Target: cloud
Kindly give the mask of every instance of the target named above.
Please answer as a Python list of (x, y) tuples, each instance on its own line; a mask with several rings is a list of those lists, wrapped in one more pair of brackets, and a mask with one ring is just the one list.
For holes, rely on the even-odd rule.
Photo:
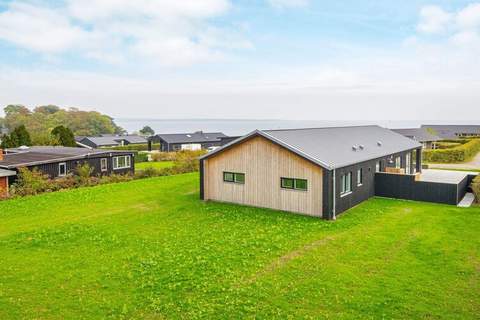
[(275, 8), (282, 9), (287, 8), (304, 7), (308, 6), (310, 2), (310, 0), (267, 0), (268, 4)]
[(458, 13), (456, 17), (456, 22), (459, 28), (462, 29), (469, 29), (478, 28), (480, 25), (480, 3), (475, 3), (469, 5), (463, 9), (459, 12)]
[(210, 19), (227, 14), (231, 7), (229, 0), (184, 0), (180, 1), (160, 0), (65, 0), (56, 6), (51, 6), (45, 1), (28, 2), (24, 0), (18, 0), (9, 4), (4, 12), (0, 12), (0, 38), (21, 48), (44, 54), (59, 54), (67, 52), (78, 53), (84, 57), (113, 63), (117, 63), (130, 59), (147, 59), (151, 62), (169, 66), (188, 65), (196, 63), (221, 59), (230, 50), (250, 48), (251, 44), (241, 36), (241, 31), (233, 27), (216, 27)]
[[(420, 14), (420, 20), (417, 26), (418, 32), (424, 36), (435, 35), (440, 37), (432, 39), (439, 45), (443, 44), (445, 46), (444, 50), (461, 49), (475, 50), (474, 54), (480, 53), (480, 3), (473, 3), (455, 12), (448, 12), (437, 6), (427, 6), (421, 9)], [(422, 40), (428, 40), (419, 36), (416, 37), (416, 44), (422, 45)]]
[(437, 6), (431, 6), (433, 5), (423, 7), (420, 12), (420, 21), (416, 29), (420, 32), (428, 34), (435, 34), (444, 32), (448, 26), (452, 19), (452, 15), (441, 8)]

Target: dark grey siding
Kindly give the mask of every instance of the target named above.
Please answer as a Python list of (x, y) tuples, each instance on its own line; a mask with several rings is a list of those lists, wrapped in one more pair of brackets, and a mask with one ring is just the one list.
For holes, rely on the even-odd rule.
[(203, 200), (205, 199), (204, 194), (204, 159), (200, 160), (199, 170), (200, 176), (200, 199)]
[(414, 176), (389, 174), (383, 173), (377, 173), (375, 179), (375, 194), (378, 196), (393, 198), (447, 204), (456, 205), (465, 194), (467, 186), (468, 177), (463, 180), (466, 180), (459, 184), (435, 183), (434, 182), (416, 181)]
[[(400, 156), (401, 160), (401, 167), (405, 169), (406, 163), (406, 157), (407, 153), (412, 153), (413, 149), (403, 152), (394, 154), (384, 157), (364, 162), (341, 168), (335, 170), (335, 206), (333, 203), (333, 171), (324, 170), (323, 202), (324, 218), (329, 219), (333, 218), (333, 211), (335, 211), (335, 216), (345, 211), (374, 196), (375, 196), (375, 177), (376, 163), (380, 161), (380, 168), (382, 172), (387, 167), (395, 167), (395, 157)], [(341, 178), (343, 174), (347, 174), (348, 172), (352, 172), (352, 192), (343, 196), (340, 194), (341, 190)], [(363, 172), (363, 180), (362, 185), (358, 185), (357, 176), (357, 172), (361, 168)], [(414, 160), (412, 154), (411, 167), (411, 172), (413, 172), (414, 166)]]
[[(65, 163), (67, 168), (67, 174), (74, 174), (77, 167), (82, 165), (88, 163), (92, 169), (92, 176), (98, 176), (116, 174), (123, 174), (134, 173), (135, 169), (134, 154), (130, 153), (116, 153), (111, 155), (109, 154), (99, 156), (95, 156), (87, 159), (61, 161), (32, 166), (28, 167), (30, 169), (36, 169), (52, 178), (59, 178), (59, 166), (61, 163)], [(131, 168), (113, 170), (113, 158), (116, 156), (121, 156), (125, 155), (131, 155)], [(101, 159), (106, 157), (107, 161), (107, 171), (103, 172), (101, 170)], [(10, 183), (14, 182), (15, 178), (10, 180)]]

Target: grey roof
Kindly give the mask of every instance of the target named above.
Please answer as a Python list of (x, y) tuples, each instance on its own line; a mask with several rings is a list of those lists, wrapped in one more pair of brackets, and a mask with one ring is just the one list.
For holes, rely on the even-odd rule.
[(0, 177), (4, 177), (15, 176), (16, 174), (16, 172), (14, 171), (2, 169), (0, 169)]
[(458, 138), (457, 134), (480, 134), (480, 125), (422, 125), (421, 127), (425, 129), (431, 129), (435, 134), (444, 139), (454, 139)]
[(106, 155), (113, 153), (128, 153), (128, 151), (117, 151), (107, 150), (91, 149), (68, 147), (40, 146), (33, 146), (35, 147), (21, 148), (7, 149), (4, 156), (4, 160), (0, 161), (0, 168), (12, 169), (24, 166), (31, 166), (41, 164), (88, 158), (92, 156)]
[(441, 140), (441, 138), (428, 132), (426, 128), (407, 128), (405, 129), (391, 129), (391, 130), (404, 136), (420, 142), (426, 142), (437, 141)]
[(115, 146), (119, 145), (122, 140), (126, 141), (131, 144), (146, 144), (148, 141), (144, 137), (137, 135), (103, 135), (105, 136), (86, 137), (82, 137), (82, 139), (76, 139), (77, 142), (82, 142), (82, 140), (87, 139), (89, 140), (97, 146)]
[(202, 159), (207, 158), (224, 150), (244, 140), (256, 135), (260, 135), (325, 168), (330, 170), (382, 157), (396, 153), (412, 149), (421, 147), (421, 144), (392, 131), (378, 126), (358, 126), (356, 127), (342, 127), (320, 128), (273, 130), (257, 130), (203, 156)]
[(170, 134), (158, 134), (152, 137), (152, 139), (157, 139), (159, 138), (163, 140), (168, 143), (197, 143), (218, 142), (222, 138), (227, 137), (226, 135), (220, 132), (212, 132), (208, 133), (199, 131), (199, 132), (190, 133)]

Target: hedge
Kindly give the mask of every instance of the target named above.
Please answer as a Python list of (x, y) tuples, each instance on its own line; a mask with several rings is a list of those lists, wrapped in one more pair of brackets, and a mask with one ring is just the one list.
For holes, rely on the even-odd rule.
[(425, 150), (423, 152), (423, 160), (428, 162), (439, 163), (451, 163), (464, 162), (469, 160), (475, 156), (476, 154), (480, 152), (480, 139), (472, 139), (466, 143), (456, 147), (449, 149)]
[(473, 192), (475, 196), (476, 202), (479, 203), (480, 203), (480, 175), (473, 180), (471, 187)]
[[(148, 144), (132, 144), (130, 145), (119, 146), (113, 147), (106, 147), (105, 149), (113, 150), (130, 151), (148, 151)], [(158, 150), (159, 148), (159, 144), (156, 144), (152, 145), (152, 150)]]

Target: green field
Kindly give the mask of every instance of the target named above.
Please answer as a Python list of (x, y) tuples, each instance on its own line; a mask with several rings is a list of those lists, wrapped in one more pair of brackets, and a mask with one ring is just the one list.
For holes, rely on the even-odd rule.
[(157, 162), (144, 162), (136, 163), (135, 165), (135, 169), (141, 171), (141, 170), (145, 170), (146, 168), (150, 168), (161, 169), (174, 166), (173, 165), (173, 161), (161, 161)]
[(383, 199), (373, 199), (351, 210), (332, 222), (280, 212), (216, 203), (204, 203), (198, 200), (198, 174), (188, 174), (105, 185), (0, 202), (0, 319), (102, 319), (106, 318), (143, 319), (199, 318), (210, 319), (278, 318), (389, 319), (478, 319), (480, 311), (480, 208), (461, 209), (448, 206)]

